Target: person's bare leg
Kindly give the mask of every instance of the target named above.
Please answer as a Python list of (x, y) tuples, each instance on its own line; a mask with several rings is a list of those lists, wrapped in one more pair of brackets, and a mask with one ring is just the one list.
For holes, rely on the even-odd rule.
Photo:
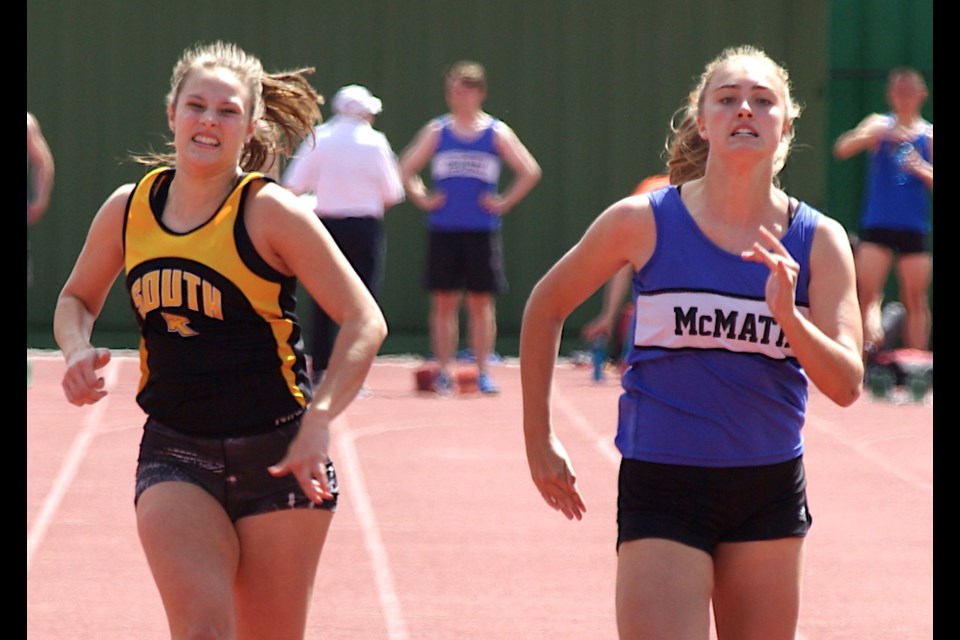
[(236, 633), (233, 588), (240, 556), (240, 545), (234, 526), (219, 503), (201, 488), (185, 482), (163, 482), (148, 488), (139, 498), (136, 512), (139, 537), (165, 609), (171, 636), (174, 640), (203, 637), (234, 638)]
[(932, 256), (927, 253), (906, 254), (899, 259), (897, 268), (900, 297), (906, 312), (906, 319), (904, 331), (904, 342), (906, 347), (921, 350), (928, 350), (931, 324), (931, 314), (929, 306), (928, 292), (932, 278)]
[(240, 559), (235, 588), (238, 640), (256, 640), (267, 638), (274, 640), (303, 640), (305, 632), (308, 612), (321, 553), (333, 516), (332, 511), (321, 509), (297, 509), (278, 511), (252, 516), (239, 520), (236, 526), (240, 541)]
[(891, 249), (872, 243), (861, 241), (857, 247), (855, 256), (857, 289), (863, 322), (864, 342), (865, 349), (878, 348), (884, 343), (881, 309), (886, 281), (888, 277), (894, 255)]
[(714, 555), (715, 568), (714, 615), (719, 640), (794, 640), (798, 624), (801, 582), (803, 538), (795, 537), (755, 542), (729, 543), (718, 545)]
[(456, 291), (436, 291), (432, 293), (431, 303), (430, 327), (432, 348), (442, 371), (448, 372), (455, 356), (456, 347), (459, 341), (459, 315), (460, 293)]
[(489, 357), (493, 352), (496, 336), (496, 324), (495, 299), (492, 294), (471, 292), (467, 294), (467, 308), (470, 321), (470, 336), (471, 346), (475, 355), (479, 371), (486, 371)]
[(710, 600), (713, 583), (713, 563), (710, 555), (703, 551), (672, 541), (652, 538), (625, 542), (621, 545), (618, 554), (618, 566), (616, 582), (616, 613), (620, 640), (670, 639), (675, 640), (705, 640), (709, 638)]

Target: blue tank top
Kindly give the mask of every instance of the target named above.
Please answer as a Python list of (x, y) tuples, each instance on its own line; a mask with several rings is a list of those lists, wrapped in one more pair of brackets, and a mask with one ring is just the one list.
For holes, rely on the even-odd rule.
[(431, 230), (452, 232), (473, 231), (491, 231), (501, 228), (501, 218), (484, 210), (480, 204), (481, 194), (496, 192), (500, 175), (502, 160), (494, 146), (494, 127), (497, 120), (492, 118), (489, 126), (474, 140), (468, 142), (457, 138), (450, 128), (452, 119), (448, 115), (441, 117), (442, 126), (439, 143), (431, 163), (431, 174), (433, 189), (444, 192), (447, 197), (444, 206), (428, 213), (428, 225)]
[[(803, 452), (802, 428), (808, 393), (806, 377), (766, 303), (764, 294), (769, 268), (720, 249), (703, 234), (687, 210), (674, 185), (650, 194), (656, 225), (656, 248), (646, 265), (634, 275), (633, 288), (636, 310), (634, 345), (628, 356), (628, 370), (623, 374), (616, 445), (625, 457), (659, 463), (722, 467), (773, 464), (793, 459)], [(809, 255), (819, 213), (801, 202), (782, 242), (800, 265), (796, 299), (800, 312), (808, 316)]]
[[(867, 168), (867, 184), (863, 214), (861, 224), (862, 229), (884, 229), (925, 233), (930, 231), (930, 212), (931, 202), (929, 190), (920, 179), (911, 173), (902, 170), (897, 159), (898, 143), (891, 141), (884, 141), (870, 152)], [(912, 146), (926, 161), (930, 161), (928, 134), (921, 131), (911, 142)], [(896, 123), (893, 114), (888, 114), (892, 127)]]

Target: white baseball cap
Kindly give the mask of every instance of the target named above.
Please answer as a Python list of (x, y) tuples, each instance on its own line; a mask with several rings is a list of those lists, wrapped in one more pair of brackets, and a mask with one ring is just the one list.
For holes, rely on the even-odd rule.
[(362, 86), (353, 84), (345, 86), (338, 90), (332, 101), (332, 107), (335, 113), (357, 117), (379, 114), (382, 110), (382, 101), (371, 94), (369, 90)]

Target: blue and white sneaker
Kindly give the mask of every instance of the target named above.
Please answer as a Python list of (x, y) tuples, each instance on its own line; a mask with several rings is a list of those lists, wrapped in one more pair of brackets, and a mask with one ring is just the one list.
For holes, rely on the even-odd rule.
[(500, 390), (486, 371), (481, 371), (478, 375), (477, 383), (479, 391), (484, 394), (491, 395), (498, 394)]
[(442, 371), (435, 376), (433, 383), (433, 389), (439, 396), (449, 396), (454, 393), (454, 389), (452, 381), (448, 374)]

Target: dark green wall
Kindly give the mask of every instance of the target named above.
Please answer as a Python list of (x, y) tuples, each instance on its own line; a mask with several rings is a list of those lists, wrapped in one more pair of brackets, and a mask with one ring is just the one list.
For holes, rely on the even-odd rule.
[[(129, 152), (162, 146), (166, 135), (163, 101), (171, 69), (181, 50), (198, 40), (230, 39), (262, 57), (268, 70), (315, 65), (314, 86), (328, 97), (343, 83), (363, 83), (384, 100), (385, 109), (377, 123), (399, 153), (427, 119), (444, 111), (440, 75), (446, 64), (464, 57), (485, 63), (491, 83), (486, 108), (515, 129), (545, 169), (542, 183), (505, 219), (504, 240), (511, 291), (498, 301), (502, 346), (518, 331), (523, 304), (534, 283), (606, 205), (628, 193), (642, 177), (659, 170), (668, 120), (684, 99), (704, 64), (727, 45), (758, 44), (790, 69), (797, 96), (807, 107), (798, 124), (798, 146), (783, 175), (784, 186), (817, 207), (827, 206), (828, 126), (828, 12), (826, 0), (771, 1), (767, 0), (486, 0), (477, 3), (448, 0), (394, 0), (231, 2), (173, 0), (152, 4), (121, 0), (79, 1), (27, 0), (27, 108), (38, 115), (57, 159), (57, 178), (50, 212), (29, 234), (35, 258), (35, 287), (28, 291), (28, 325), (34, 346), (49, 346), (53, 305), (99, 204), (120, 184), (135, 180), (142, 171), (124, 159)], [(394, 335), (425, 335), (427, 297), (419, 288), (424, 236), (423, 214), (406, 203), (387, 213), (388, 262), (382, 302)], [(133, 318), (120, 286), (113, 290), (98, 326), (98, 339), (133, 347)], [(598, 296), (570, 317), (568, 335), (597, 311)]]

